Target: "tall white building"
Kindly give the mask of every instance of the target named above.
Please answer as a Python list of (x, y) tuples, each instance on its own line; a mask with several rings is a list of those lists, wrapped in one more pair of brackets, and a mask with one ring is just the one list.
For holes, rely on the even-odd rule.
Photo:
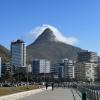
[(58, 75), (58, 77), (71, 79), (74, 78), (74, 62), (72, 60), (66, 59), (61, 59), (57, 61), (56, 68), (56, 72)]
[(65, 66), (65, 78), (71, 78), (69, 79), (74, 78), (75, 78), (74, 73), (74, 62), (71, 60), (66, 60), (65, 58), (65, 63), (66, 61)]
[(11, 42), (11, 54), (12, 60), (11, 61), (12, 65), (14, 65), (16, 67), (26, 67), (26, 49), (25, 42), (22, 40), (16, 40), (18, 41)]
[(75, 77), (77, 80), (86, 81), (86, 80), (91, 81), (95, 81), (96, 77), (97, 78), (96, 74), (97, 76), (96, 69), (98, 68), (98, 64), (97, 63), (83, 62), (79, 62), (81, 63), (77, 63), (75, 67)]
[(49, 61), (45, 59), (37, 59), (33, 60), (32, 70), (33, 74), (37, 74), (46, 73), (50, 73), (50, 61)]
[(0, 58), (0, 78), (1, 76), (1, 56)]
[(75, 67), (75, 76), (77, 80), (86, 81), (96, 81), (94, 80), (98, 79), (99, 75), (100, 74), (98, 74), (100, 69), (98, 65), (99, 61), (99, 58), (96, 52), (84, 51), (83, 52), (79, 52), (78, 55), (78, 60)]

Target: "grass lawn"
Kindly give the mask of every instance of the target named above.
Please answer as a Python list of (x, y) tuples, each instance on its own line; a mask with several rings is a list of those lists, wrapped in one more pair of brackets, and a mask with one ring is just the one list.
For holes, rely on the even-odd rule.
[(29, 90), (38, 89), (39, 87), (35, 85), (30, 85), (32, 86), (27, 86), (29, 87), (25, 86), (13, 87), (0, 87), (0, 96), (5, 95), (11, 94), (19, 92), (28, 91)]

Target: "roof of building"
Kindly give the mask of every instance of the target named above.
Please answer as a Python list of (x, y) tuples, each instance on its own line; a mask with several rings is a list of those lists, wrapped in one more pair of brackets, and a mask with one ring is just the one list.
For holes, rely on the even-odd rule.
[(19, 39), (16, 41), (10, 42), (13, 44), (21, 43), (25, 43), (23, 40)]

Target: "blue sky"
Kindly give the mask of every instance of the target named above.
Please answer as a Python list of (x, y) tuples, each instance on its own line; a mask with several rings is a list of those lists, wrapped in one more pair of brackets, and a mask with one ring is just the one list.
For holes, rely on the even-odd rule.
[(85, 49), (89, 49), (87, 50), (98, 52), (100, 56), (100, 0), (0, 0), (0, 43), (8, 48), (10, 48), (10, 42), (19, 38), (21, 38), (25, 41), (27, 45), (33, 42), (35, 40), (29, 37), (29, 32), (34, 29), (34, 28), (43, 24), (48, 24), (58, 28), (63, 34), (66, 37), (73, 37), (77, 38), (79, 42), (78, 42), (77, 46), (82, 48)]

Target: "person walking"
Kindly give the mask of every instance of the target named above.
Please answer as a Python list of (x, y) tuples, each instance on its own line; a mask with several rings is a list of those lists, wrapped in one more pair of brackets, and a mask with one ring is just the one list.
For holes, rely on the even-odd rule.
[(54, 85), (53, 81), (51, 85), (52, 87), (52, 92), (54, 89)]
[(48, 87), (48, 86), (47, 82), (45, 85), (46, 87), (46, 91)]

